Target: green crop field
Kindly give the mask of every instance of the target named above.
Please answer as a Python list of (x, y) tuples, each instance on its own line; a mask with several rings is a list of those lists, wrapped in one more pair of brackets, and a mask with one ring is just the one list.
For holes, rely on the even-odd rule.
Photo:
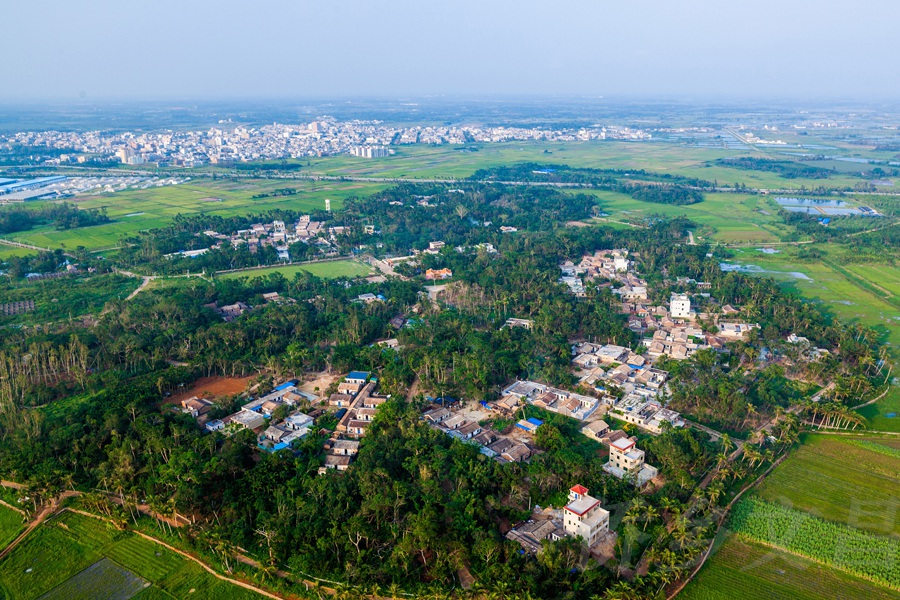
[(24, 529), (23, 516), (17, 512), (5, 506), (0, 505), (0, 548), (4, 548)]
[[(879, 330), (887, 341), (896, 346), (900, 346), (900, 323), (897, 319), (898, 309), (882, 297), (859, 285), (826, 263), (815, 261), (802, 261), (797, 259), (797, 248), (782, 246), (779, 254), (764, 255), (757, 249), (736, 249), (734, 262), (742, 264), (752, 264), (769, 271), (761, 274), (777, 279), (785, 287), (817, 303), (823, 311), (833, 314), (848, 322), (858, 322)], [(831, 250), (827, 246), (817, 245), (816, 249)], [(793, 273), (800, 273), (805, 277), (797, 277)]]
[(846, 524), (880, 535), (900, 534), (900, 520), (896, 519), (897, 491), (900, 487), (900, 458), (895, 458), (851, 444), (837, 436), (821, 435), (809, 435), (802, 446), (770, 475), (757, 491), (760, 498), (786, 504), (829, 521)]
[(343, 260), (314, 263), (303, 265), (294, 265), (242, 271), (225, 274), (218, 276), (227, 279), (231, 279), (243, 277), (253, 278), (260, 277), (265, 277), (275, 273), (279, 273), (288, 279), (292, 279), (298, 272), (305, 271), (321, 278), (338, 278), (342, 277), (351, 278), (366, 276), (373, 272), (371, 268), (357, 261), (349, 259)]
[(8, 600), (29, 600), (37, 598), (60, 585), (105, 557), (154, 585), (135, 597), (145, 600), (159, 598), (252, 599), (260, 595), (215, 578), (195, 563), (187, 560), (157, 544), (130, 533), (118, 531), (104, 522), (73, 513), (65, 513), (37, 528), (7, 557), (0, 563), (0, 592)]
[[(759, 197), (751, 195), (724, 193), (707, 193), (705, 201), (691, 205), (677, 206), (646, 202), (634, 199), (629, 195), (604, 191), (582, 190), (597, 196), (601, 209), (608, 214), (610, 219), (622, 221), (641, 220), (647, 217), (658, 215), (671, 217), (676, 216), (684, 216), (697, 223), (700, 228), (708, 228), (712, 231), (711, 242), (734, 243), (760, 243), (777, 242), (791, 232), (777, 214), (766, 215), (759, 212)], [(698, 241), (702, 241), (702, 237), (697, 231)]]
[(310, 165), (302, 169), (303, 173), (365, 177), (437, 178), (466, 178), (479, 169), (524, 162), (532, 162), (604, 169), (643, 169), (655, 172), (703, 179), (725, 185), (741, 182), (750, 187), (788, 189), (813, 188), (822, 184), (835, 187), (852, 186), (858, 179), (838, 173), (824, 180), (782, 178), (775, 173), (740, 169), (707, 164), (717, 159), (748, 155), (746, 150), (699, 148), (664, 142), (595, 141), (591, 142), (521, 142), (432, 146), (420, 145), (394, 147), (395, 154), (386, 158), (364, 159), (343, 155), (310, 159)]
[(885, 397), (874, 404), (861, 408), (858, 412), (870, 421), (872, 429), (879, 431), (900, 431), (900, 387), (893, 386)]
[(804, 600), (818, 600), (826, 598), (840, 598), (844, 600), (884, 600), (900, 598), (900, 594), (838, 570), (818, 564), (812, 561), (744, 539), (736, 535), (730, 535), (707, 562), (694, 580), (678, 596), (679, 600), (729, 600), (738, 597), (744, 600), (766, 600), (779, 599)]
[(26, 256), (36, 254), (37, 251), (30, 249), (0, 244), (0, 261), (2, 261), (15, 256)]
[(41, 597), (41, 600), (93, 600), (100, 598), (111, 600), (128, 600), (150, 585), (150, 583), (106, 558), (104, 558), (72, 577)]
[[(113, 223), (67, 230), (57, 230), (51, 225), (4, 236), (9, 239), (43, 247), (75, 249), (79, 245), (93, 250), (114, 247), (122, 235), (132, 235), (140, 231), (165, 226), (177, 215), (212, 214), (226, 216), (262, 212), (277, 208), (304, 211), (323, 209), (326, 198), (331, 200), (332, 209), (339, 210), (348, 196), (366, 195), (385, 188), (387, 184), (330, 181), (324, 182), (280, 180), (220, 180), (198, 179), (178, 185), (75, 198), (74, 202), (82, 209), (105, 208)], [(289, 187), (297, 189), (296, 195), (253, 199), (251, 196)]]
[(891, 296), (900, 297), (900, 267), (888, 265), (850, 265), (845, 268), (862, 278), (874, 286), (883, 290)]

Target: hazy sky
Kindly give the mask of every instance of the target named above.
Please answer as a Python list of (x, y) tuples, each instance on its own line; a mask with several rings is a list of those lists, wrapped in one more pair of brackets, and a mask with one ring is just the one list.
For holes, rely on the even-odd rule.
[(870, 99), (900, 99), (898, 71), (900, 4), (897, 0), (383, 0), (156, 0), (137, 2), (126, 0), (2, 0), (0, 44), (0, 100), (39, 99), (202, 99), (450, 94), (473, 95), (543, 94), (574, 95), (780, 97)]

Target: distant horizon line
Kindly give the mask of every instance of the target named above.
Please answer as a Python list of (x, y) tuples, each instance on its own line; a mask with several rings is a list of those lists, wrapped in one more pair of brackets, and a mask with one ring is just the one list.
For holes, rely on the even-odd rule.
[(555, 102), (591, 102), (647, 104), (673, 104), (693, 106), (722, 104), (729, 106), (760, 103), (801, 104), (820, 106), (832, 104), (861, 106), (870, 105), (900, 105), (900, 96), (882, 96), (866, 98), (826, 95), (817, 96), (783, 95), (699, 94), (601, 94), (486, 93), (482, 94), (458, 93), (422, 93), (418, 94), (369, 94), (224, 96), (198, 97), (185, 96), (133, 97), (120, 96), (38, 97), (0, 97), (0, 106), (26, 108), (32, 105), (42, 106), (137, 105), (171, 105), (174, 109), (188, 105), (241, 104), (264, 104), (333, 103), (350, 104), (358, 102), (398, 103), (439, 102), (443, 101), (484, 103), (535, 102), (551, 104)]

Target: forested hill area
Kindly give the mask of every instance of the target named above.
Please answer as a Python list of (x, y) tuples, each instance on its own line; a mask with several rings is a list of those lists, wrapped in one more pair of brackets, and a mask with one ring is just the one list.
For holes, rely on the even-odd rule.
[[(498, 399), (504, 386), (517, 379), (534, 379), (578, 390), (571, 368), (572, 341), (592, 339), (640, 350), (642, 339), (630, 329), (608, 281), (590, 283), (582, 299), (559, 283), (560, 263), (602, 250), (628, 248), (656, 303), (665, 303), (674, 290), (691, 290), (711, 313), (727, 304), (741, 307), (741, 319), (762, 325), (747, 341), (729, 345), (728, 352), (704, 351), (678, 364), (660, 363), (672, 372), (671, 405), (697, 421), (731, 432), (768, 461), (797, 441), (797, 419), (785, 418), (770, 429), (773, 442), (757, 442), (752, 430), (806, 396), (799, 382), (835, 382), (832, 400), (844, 405), (875, 387), (879, 351), (873, 332), (843, 323), (782, 290), (774, 281), (720, 270), (726, 250), (686, 243), (689, 220), (656, 218), (645, 228), (565, 227), (598, 211), (592, 197), (553, 190), (478, 184), (458, 191), (441, 186), (402, 186), (349, 202), (327, 224), (349, 228), (337, 237), (342, 247), (376, 247), (404, 254), (441, 238), (446, 246), (400, 270), (406, 277), (370, 282), (363, 279), (320, 279), (311, 275), (190, 279), (147, 289), (131, 299), (114, 298), (91, 321), (63, 320), (39, 328), (6, 327), (0, 340), (0, 476), (26, 485), (30, 498), (47, 499), (69, 487), (88, 492), (88, 501), (118, 516), (125, 528), (134, 517), (109, 499), (118, 498), (126, 508), (144, 500), (156, 510), (184, 515), (193, 523), (173, 535), (181, 543), (225, 561), (241, 547), (271, 570), (284, 569), (364, 588), (375, 585), (419, 596), (457, 589), (463, 571), (497, 596), (572, 599), (654, 597), (685, 572), (709, 541), (727, 491), (755, 478), (761, 460), (720, 471), (709, 488), (698, 487), (706, 474), (734, 449), (727, 435), (718, 441), (690, 427), (651, 436), (627, 425), (666, 482), (648, 493), (602, 472), (606, 457), (600, 444), (582, 435), (577, 420), (529, 407), (525, 415), (546, 421), (534, 437), (535, 455), (529, 462), (500, 464), (467, 445), (429, 427), (420, 419), (426, 394), (451, 396), (473, 403)], [(292, 451), (260, 452), (255, 433), (206, 434), (191, 417), (173, 410), (166, 397), (202, 376), (252, 376), (257, 396), (286, 378), (369, 370), (390, 400), (380, 407), (352, 465), (345, 473), (318, 474), (336, 418), (328, 412)], [(586, 485), (614, 512), (621, 535), (607, 568), (591, 560), (576, 539), (550, 543), (534, 558), (500, 534), (528, 517), (534, 504), (559, 506), (574, 483)], [(170, 229), (144, 234), (121, 259), (138, 263), (142, 252), (163, 253), (167, 235), (187, 243), (208, 226), (228, 228), (264, 219), (254, 215), (229, 221), (179, 220)], [(816, 363), (794, 355), (790, 366), (761, 364), (759, 348), (790, 352), (784, 340), (792, 332), (832, 351)], [(442, 299), (432, 303), (424, 293), (424, 270), (449, 267), (454, 275)], [(230, 396), (217, 402), (210, 415), (218, 418), (234, 412), (247, 397)], [(228, 323), (211, 308), (238, 302), (253, 307)], [(502, 327), (510, 317), (533, 320), (530, 329)], [(398, 350), (375, 345), (376, 340), (395, 337)], [(273, 291), (291, 301), (267, 302), (263, 295)], [(360, 294), (380, 295), (384, 300), (360, 303)], [(399, 316), (407, 323), (400, 330), (390, 322)], [(500, 233), (499, 225), (518, 228), (514, 233)], [(381, 233), (364, 233), (365, 224)]]

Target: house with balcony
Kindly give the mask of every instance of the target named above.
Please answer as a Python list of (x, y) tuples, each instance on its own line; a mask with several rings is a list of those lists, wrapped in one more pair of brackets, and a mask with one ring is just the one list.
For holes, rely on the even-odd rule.
[(621, 438), (610, 443), (609, 461), (603, 467), (604, 471), (620, 479), (630, 478), (638, 487), (642, 486), (658, 474), (658, 470), (654, 467), (645, 464), (645, 452), (636, 447), (636, 442), (629, 438)]
[(589, 547), (597, 543), (604, 534), (609, 531), (609, 521), (610, 513), (601, 507), (600, 500), (594, 498), (588, 494), (589, 490), (582, 485), (574, 485), (569, 492), (569, 502), (564, 508), (563, 512), (564, 530), (572, 536), (581, 537), (584, 543)]

